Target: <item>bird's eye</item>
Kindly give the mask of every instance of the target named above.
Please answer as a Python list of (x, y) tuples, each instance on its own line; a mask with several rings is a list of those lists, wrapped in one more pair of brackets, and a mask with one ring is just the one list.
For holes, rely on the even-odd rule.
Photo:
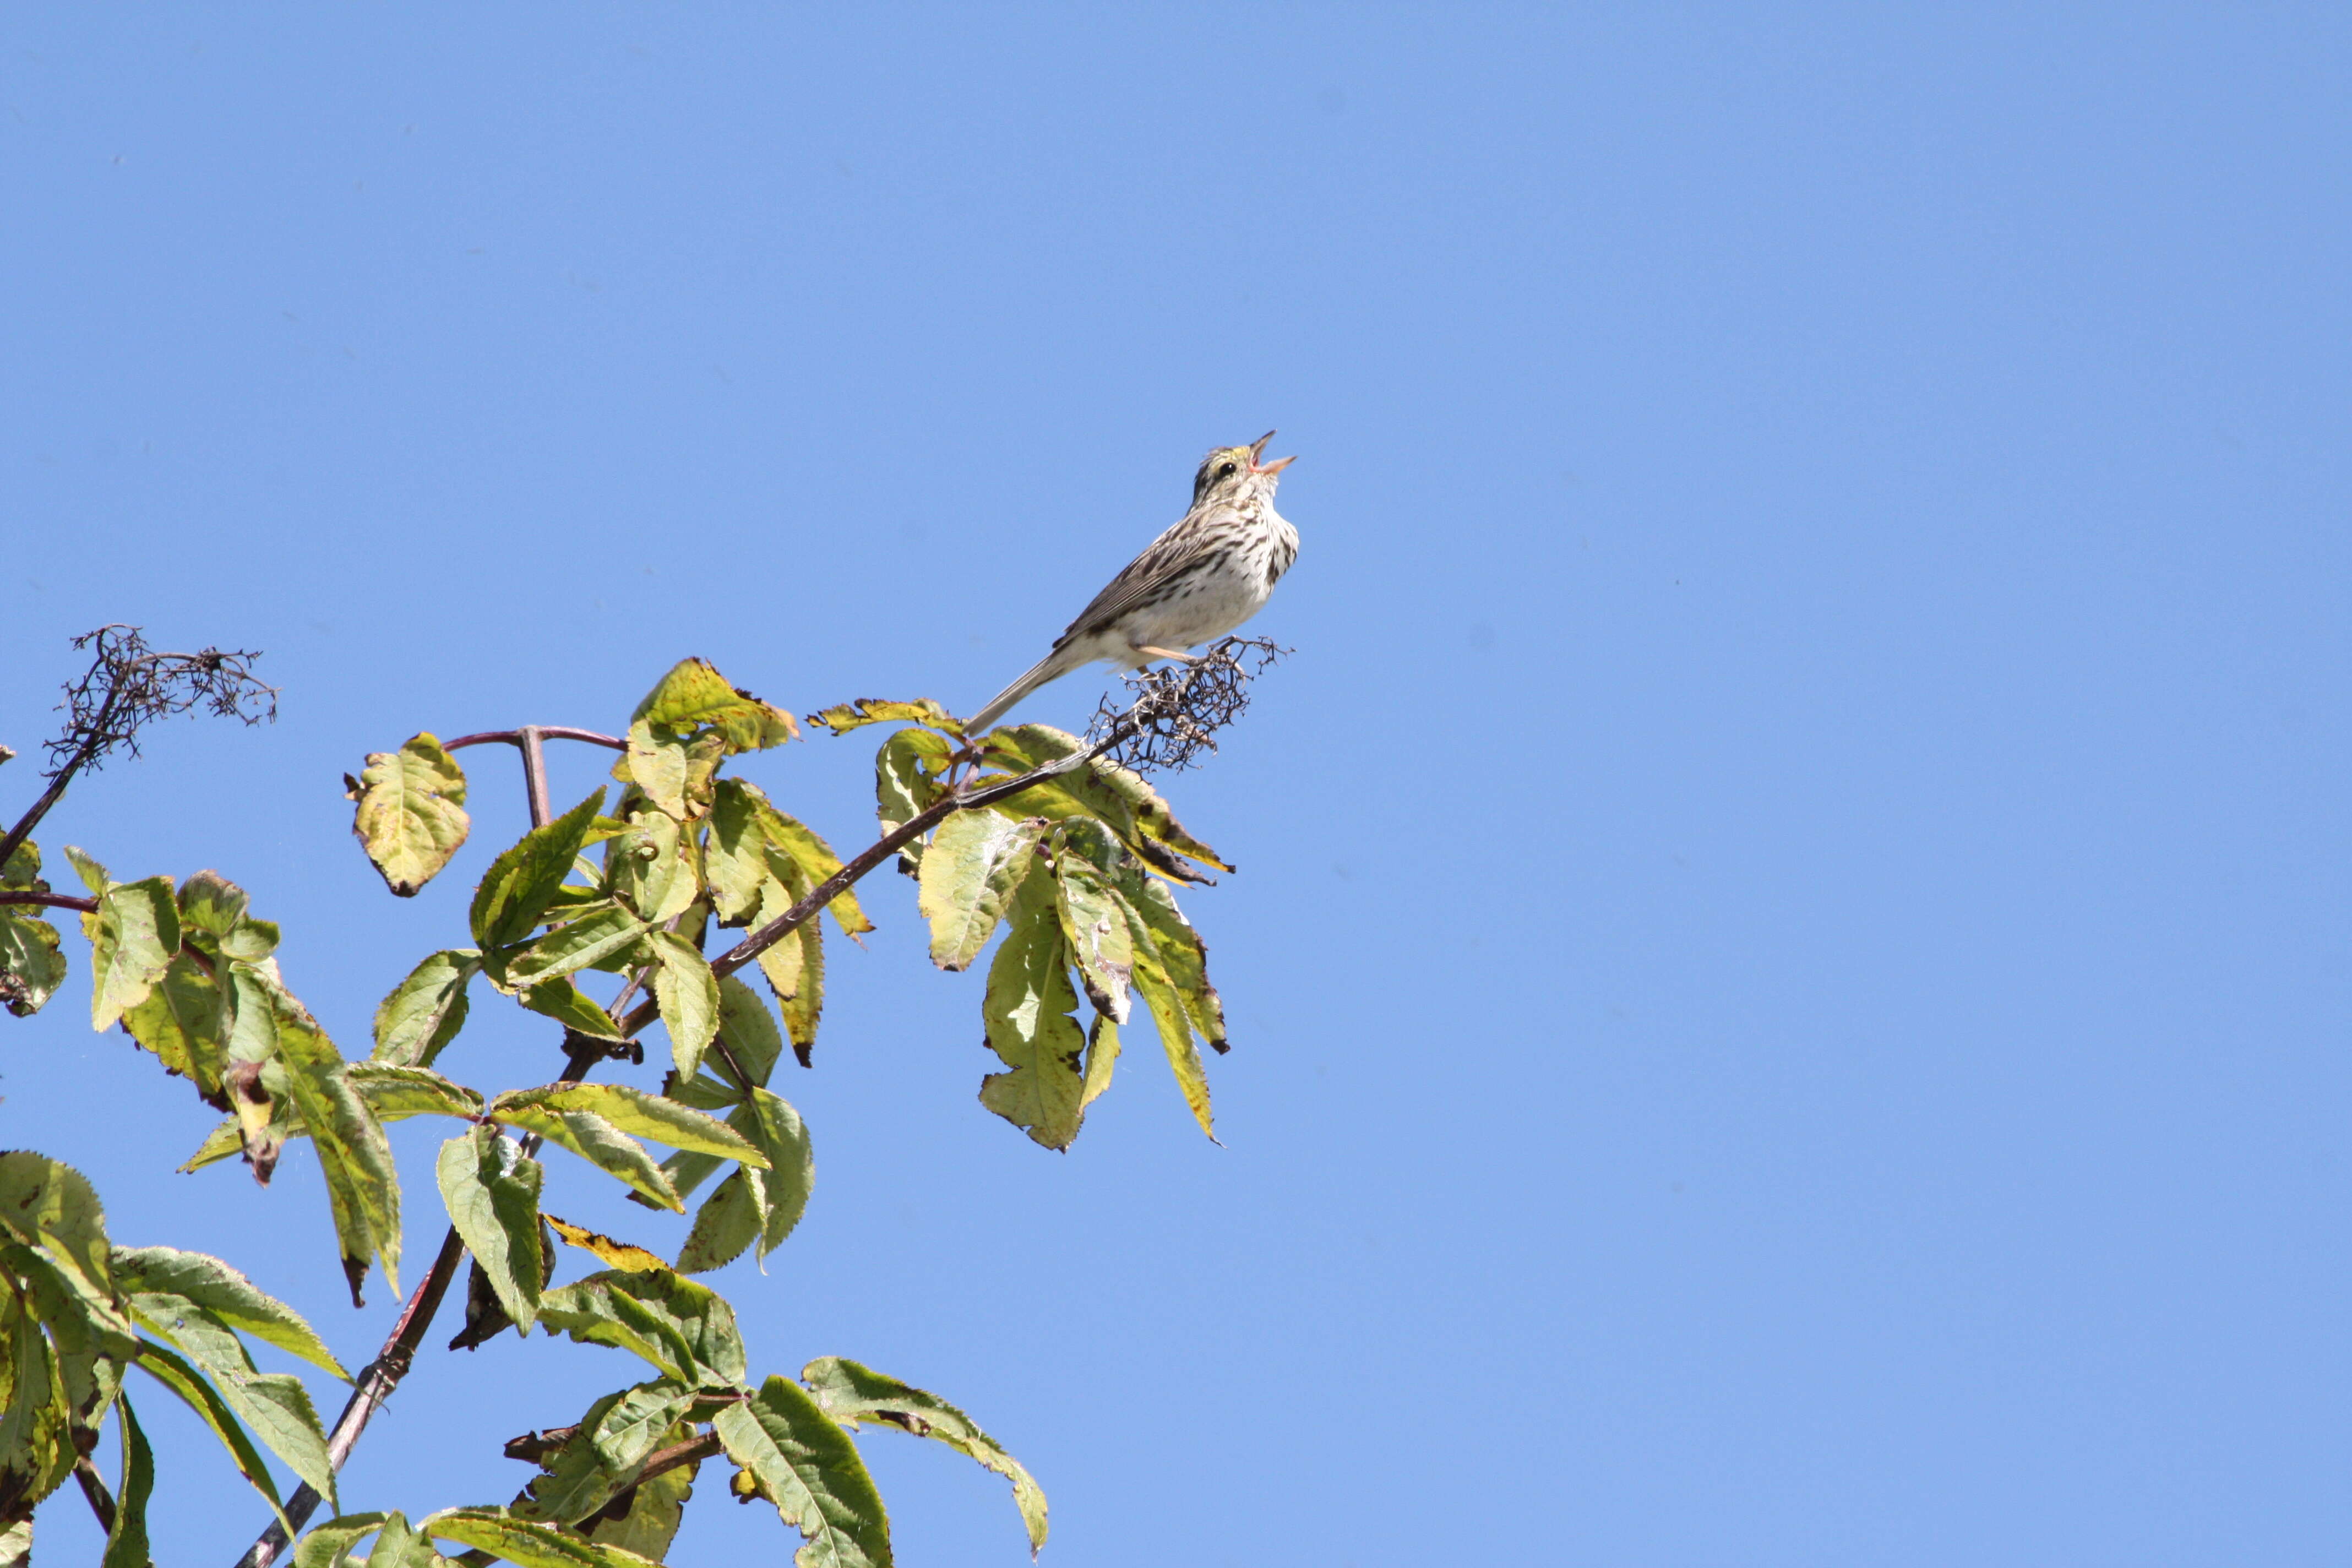
[(1219, 467), (1215, 478), (1220, 480), (1231, 478), (1236, 470), (1235, 465), (1230, 462), (1226, 462)]

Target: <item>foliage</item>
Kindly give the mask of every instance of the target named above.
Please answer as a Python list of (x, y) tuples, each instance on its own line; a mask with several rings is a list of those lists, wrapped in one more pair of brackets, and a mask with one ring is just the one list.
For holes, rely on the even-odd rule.
[[(1200, 1041), (1225, 1050), (1223, 1007), (1174, 889), (1231, 867), (1186, 830), (1145, 778), (1102, 757), (1134, 731), (1089, 741), (1034, 724), (970, 738), (937, 703), (859, 700), (813, 716), (832, 733), (891, 724), (876, 760), (881, 841), (848, 864), (728, 763), (796, 738), (795, 721), (690, 658), (661, 679), (619, 736), (538, 729), (402, 743), (347, 779), (357, 837), (393, 893), (409, 897), (449, 867), (470, 831), (463, 748), (493, 742), (520, 747), (537, 803), (545, 739), (585, 740), (615, 752), (613, 780), (558, 816), (536, 805), (532, 829), (488, 860), (469, 906), (467, 941), (418, 959), (376, 1008), (370, 1055), (348, 1058), (278, 969), (279, 931), (215, 871), (121, 880), (84, 850), (62, 850), (87, 896), (53, 889), (29, 831), (60, 793), (69, 767), (16, 829), (0, 879), (0, 1003), (26, 1016), (55, 997), (68, 967), (53, 911), (78, 912), (89, 945), (92, 1026), (123, 1031), (222, 1118), (184, 1168), (239, 1158), (262, 1184), (293, 1145), (320, 1163), (336, 1252), (355, 1301), (373, 1268), (397, 1291), (403, 1190), (384, 1124), (423, 1115), (452, 1122), (434, 1171), (452, 1236), (331, 1430), (297, 1375), (258, 1372), (247, 1346), (257, 1340), (351, 1382), (319, 1332), (221, 1259), (166, 1247), (115, 1247), (89, 1180), (37, 1152), (0, 1154), (0, 1564), (28, 1547), (32, 1508), (74, 1478), (109, 1528), (108, 1568), (147, 1563), (153, 1462), (124, 1383), (133, 1367), (196, 1412), (280, 1523), (248, 1562), (269, 1562), (324, 1500), (331, 1517), (302, 1535), (291, 1559), (308, 1568), (475, 1562), (614, 1566), (663, 1560), (703, 1462), (725, 1461), (738, 1499), (765, 1499), (799, 1538), (803, 1568), (889, 1563), (888, 1521), (851, 1434), (877, 1424), (942, 1443), (1009, 1479), (1033, 1554), (1047, 1536), (1045, 1496), (1024, 1467), (952, 1404), (841, 1357), (819, 1357), (793, 1378), (752, 1373), (731, 1306), (694, 1277), (784, 1243), (812, 1196), (810, 1132), (771, 1080), (787, 1046), (803, 1067), (813, 1062), (827, 973), (819, 914), (851, 939), (873, 928), (851, 887), (895, 852), (910, 874), (940, 969), (984, 967), (983, 1032), (1003, 1069), (982, 1079), (980, 1102), (1046, 1148), (1067, 1149), (1112, 1073), (1140, 1002), (1202, 1131), (1213, 1131)], [(404, 1372), (460, 1258), (469, 1261), (467, 1322), (453, 1346), (536, 1329), (631, 1353), (646, 1365), (568, 1426), (516, 1438), (506, 1450), (538, 1472), (508, 1504), (336, 1515), (335, 1466)], [(569, 1064), (556, 1082), (485, 1089), (447, 1076), (478, 990), (558, 1025)], [(545, 1211), (549, 1144), (654, 1209), (693, 1215), (673, 1254), (585, 1230)], [(659, 1021), (669, 1048), (660, 1092), (583, 1079)], [(111, 1490), (88, 1458), (111, 1415), (124, 1459)], [(561, 1283), (561, 1258), (583, 1253), (596, 1267)], [(289, 1499), (266, 1455), (301, 1484)]]

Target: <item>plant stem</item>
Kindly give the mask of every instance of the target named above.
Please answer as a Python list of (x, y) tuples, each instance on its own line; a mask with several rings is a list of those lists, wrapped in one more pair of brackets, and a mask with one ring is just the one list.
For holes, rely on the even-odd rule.
[(90, 758), (105, 733), (120, 693), (120, 685), (110, 686), (107, 698), (83, 744), (65, 766), (58, 770), (43, 794), (0, 841), (0, 868), (4, 866), (64, 793), (72, 777)]
[(96, 912), (97, 900), (91, 898), (25, 890), (0, 890), (0, 905), (26, 905), (72, 910), (86, 913)]
[(84, 1454), (76, 1462), (73, 1474), (100, 1526), (110, 1537), (114, 1531), (118, 1511), (117, 1503), (89, 1457)]

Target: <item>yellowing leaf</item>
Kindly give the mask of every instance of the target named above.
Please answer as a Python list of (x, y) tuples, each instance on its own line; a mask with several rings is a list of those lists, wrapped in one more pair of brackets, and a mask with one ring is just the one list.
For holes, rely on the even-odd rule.
[(988, 1042), (1011, 1070), (984, 1078), (980, 1097), (984, 1106), (1026, 1131), (1033, 1140), (1048, 1148), (1066, 1149), (1079, 1131), (1083, 1085), (1079, 1061), (1086, 1040), (1073, 1016), (1078, 999), (1067, 975), (1066, 942), (1055, 913), (1050, 880), (1033, 877), (1021, 885), (1008, 911), (1009, 931), (991, 966), (983, 1011)]
[(860, 698), (809, 716), (811, 722), (824, 725), (836, 735), (877, 722), (908, 721), (960, 738), (963, 735), (962, 723), (932, 699), (906, 701)]
[(1047, 826), (1043, 817), (1015, 821), (991, 811), (962, 811), (946, 817), (933, 835), (919, 872), (919, 909), (931, 925), (930, 958), (941, 969), (960, 972), (974, 960), (1003, 917), (1008, 900), (1036, 861), (1034, 850)]
[(640, 1272), (668, 1269), (669, 1265), (655, 1253), (631, 1244), (622, 1242), (571, 1223), (551, 1214), (541, 1216), (558, 1237), (567, 1244), (590, 1252), (613, 1268), (626, 1271)]
[(464, 808), (467, 786), (464, 773), (434, 735), (421, 732), (394, 752), (369, 754), (361, 778), (349, 793), (356, 804), (353, 829), (368, 856), (395, 896), (411, 897), (443, 868), (468, 835), (469, 821)]

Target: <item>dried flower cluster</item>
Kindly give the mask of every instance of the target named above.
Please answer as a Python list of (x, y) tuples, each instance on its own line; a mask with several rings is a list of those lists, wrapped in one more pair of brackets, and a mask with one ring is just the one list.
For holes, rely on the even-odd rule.
[(1248, 684), (1290, 651), (1267, 639), (1227, 637), (1197, 655), (1191, 663), (1148, 669), (1121, 677), (1133, 698), (1126, 706), (1116, 708), (1105, 698), (1089, 730), (1090, 738), (1106, 735), (1123, 726), (1129, 731), (1105, 754), (1138, 772), (1179, 771), (1199, 764), (1203, 753), (1215, 753), (1214, 732), (1235, 722), (1249, 705)]

